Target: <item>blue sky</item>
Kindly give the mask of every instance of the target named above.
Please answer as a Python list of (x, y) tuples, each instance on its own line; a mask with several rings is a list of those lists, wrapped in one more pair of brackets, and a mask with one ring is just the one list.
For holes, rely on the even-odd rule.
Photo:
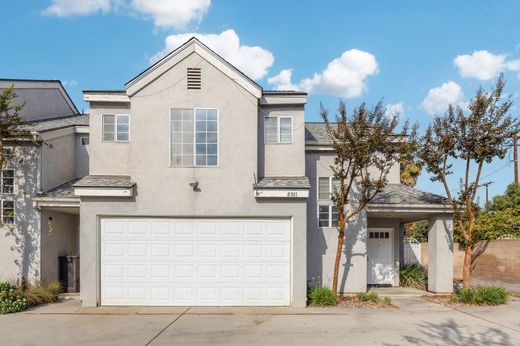
[[(246, 72), (267, 89), (291, 86), (310, 91), (305, 119), (317, 122), (320, 102), (333, 110), (341, 96), (351, 108), (363, 101), (373, 103), (382, 97), (391, 108), (402, 113), (401, 118), (416, 121), (424, 128), (447, 102), (465, 104), (479, 85), (489, 88), (499, 72), (504, 71), (508, 83), (507, 90), (520, 104), (520, 1), (330, 1), (324, 2), (283, 0), (255, 2), (232, 0), (192, 0), (183, 4), (174, 0), (50, 0), (16, 1), (0, 0), (0, 45), (0, 77), (8, 78), (61, 79), (80, 109), (87, 109), (80, 92), (85, 89), (121, 89), (126, 82), (145, 68), (162, 52), (172, 48), (191, 33), (201, 34), (219, 53)], [(506, 185), (513, 180), (513, 168), (508, 157), (484, 168), (484, 181), (495, 181), (490, 187), (490, 195), (502, 193)], [(442, 185), (429, 182), (427, 174), (422, 174), (417, 187), (442, 194)], [(456, 164), (456, 173), (449, 183), (456, 188), (463, 169)], [(520, 113), (520, 106), (514, 106), (512, 115)]]

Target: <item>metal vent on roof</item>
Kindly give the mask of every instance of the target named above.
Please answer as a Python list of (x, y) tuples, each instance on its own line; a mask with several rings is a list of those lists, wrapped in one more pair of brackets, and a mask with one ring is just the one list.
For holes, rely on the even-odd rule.
[(201, 88), (201, 68), (187, 68), (187, 89), (190, 90), (200, 90)]

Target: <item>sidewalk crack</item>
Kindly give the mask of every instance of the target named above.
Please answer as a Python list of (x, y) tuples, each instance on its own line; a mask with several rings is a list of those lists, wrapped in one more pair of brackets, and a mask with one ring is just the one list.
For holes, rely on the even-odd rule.
[(149, 341), (144, 345), (147, 346), (148, 346), (172, 325), (179, 319), (187, 312), (192, 308), (190, 307), (189, 307), (184, 311), (171, 322), (156, 335)]

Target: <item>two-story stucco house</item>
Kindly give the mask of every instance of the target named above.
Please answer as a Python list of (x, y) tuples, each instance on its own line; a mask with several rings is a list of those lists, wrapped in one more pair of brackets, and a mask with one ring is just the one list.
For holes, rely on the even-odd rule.
[[(322, 123), (305, 123), (304, 112), (307, 95), (301, 92), (265, 90), (196, 39), (192, 39), (128, 82), (123, 90), (102, 91), (94, 90), (84, 91), (84, 99), (90, 103), (88, 175), (78, 181), (72, 180), (41, 195), (38, 200), (44, 210), (72, 209), (78, 214), (81, 296), (83, 305), (206, 305), (231, 306), (255, 305), (305, 306), (308, 284), (330, 284), (336, 250), (337, 232), (334, 227), (337, 213), (330, 200), (333, 153)], [(401, 185), (397, 163), (390, 175), (390, 184), (355, 221), (347, 236), (340, 280), (340, 293), (366, 291), (368, 284), (399, 286), (399, 266), (402, 262), (403, 224), (415, 220), (430, 220), (429, 289), (435, 292), (452, 292), (452, 246), (450, 209), (443, 198)]]
[[(78, 210), (73, 208), (61, 208), (67, 204), (64, 198), (50, 210), (46, 208), (46, 201), (41, 199), (44, 191), (51, 191), (55, 188), (88, 174), (88, 116), (79, 114), (78, 110), (60, 82), (56, 80), (36, 80), (0, 79), (0, 90), (14, 85), (17, 98), (13, 101), (17, 105), (25, 102), (22, 112), (27, 124), (25, 128), (33, 134), (34, 140), (15, 141), (11, 139), (4, 140), (4, 146), (11, 151), (11, 158), (1, 172), (0, 193), (0, 280), (40, 280), (49, 281), (58, 280), (58, 256), (77, 255), (79, 250)], [(41, 140), (44, 144), (38, 145)]]

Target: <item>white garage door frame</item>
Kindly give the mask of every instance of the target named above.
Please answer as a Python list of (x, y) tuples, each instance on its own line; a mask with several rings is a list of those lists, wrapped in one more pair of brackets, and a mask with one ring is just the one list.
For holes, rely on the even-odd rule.
[[(98, 283), (97, 287), (98, 293), (98, 305), (139, 305), (162, 306), (191, 306), (195, 305), (202, 306), (290, 306), (293, 302), (293, 272), (294, 260), (293, 256), (294, 252), (293, 245), (293, 217), (168, 217), (128, 216), (121, 216), (98, 216), (98, 228), (97, 232), (98, 238), (98, 252), (97, 256), (98, 278)], [(285, 289), (288, 295), (281, 304), (279, 300), (274, 303), (263, 301), (248, 302), (244, 303), (243, 301), (239, 304), (223, 304), (221, 300), (217, 303), (202, 303), (194, 301), (179, 303), (172, 303), (164, 304), (136, 302), (126, 302), (120, 303), (112, 301), (107, 303), (103, 296), (103, 280), (102, 267), (103, 235), (102, 230), (104, 222), (112, 220), (120, 221), (130, 220), (135, 221), (181, 222), (185, 221), (192, 222), (202, 222), (215, 221), (219, 222), (226, 221), (235, 221), (239, 222), (260, 221), (267, 225), (269, 221), (278, 222), (287, 222), (288, 228), (288, 257), (287, 255), (288, 263), (288, 287)]]

